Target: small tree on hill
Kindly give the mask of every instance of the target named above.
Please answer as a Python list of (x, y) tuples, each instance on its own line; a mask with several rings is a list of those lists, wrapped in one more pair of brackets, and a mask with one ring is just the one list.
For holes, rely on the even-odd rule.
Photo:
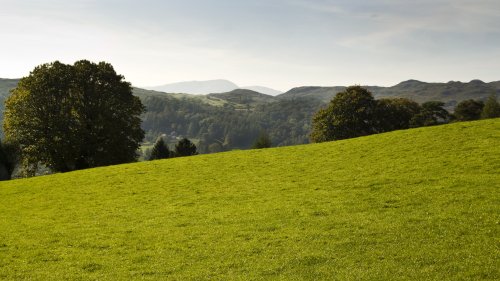
[(483, 110), (484, 104), (482, 101), (477, 101), (470, 99), (461, 102), (457, 104), (456, 108), (455, 106), (454, 114), (453, 114), (457, 121), (467, 121), (478, 120), (481, 118), (481, 114)]
[(178, 142), (175, 146), (175, 156), (178, 157), (189, 156), (196, 155), (198, 154), (196, 146), (188, 139), (184, 138)]
[(162, 137), (159, 137), (152, 148), (148, 160), (152, 160), (163, 159), (169, 158), (171, 153), (167, 145), (164, 141)]
[(500, 117), (500, 105), (498, 101), (497, 102), (496, 94), (491, 94), (484, 105), (483, 109), (481, 113), (481, 117), (482, 119), (495, 118)]
[(256, 149), (269, 148), (272, 146), (272, 143), (270, 138), (266, 131), (262, 131), (259, 135), (259, 136), (255, 141), (252, 146), (252, 149)]

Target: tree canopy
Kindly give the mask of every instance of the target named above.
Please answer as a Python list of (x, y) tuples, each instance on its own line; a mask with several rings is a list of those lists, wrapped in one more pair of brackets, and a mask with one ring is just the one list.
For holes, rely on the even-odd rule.
[(334, 97), (326, 108), (321, 109), (314, 115), (312, 124), (313, 128), (312, 132), (310, 136), (313, 142), (319, 142), (346, 139), (384, 132), (415, 127), (434, 125), (448, 122), (450, 118), (448, 111), (444, 107), (444, 102), (432, 101), (426, 102), (421, 105), (411, 100), (403, 98), (396, 98), (375, 100), (370, 91), (359, 86), (350, 86), (345, 91), (339, 93)]
[(454, 117), (459, 121), (467, 121), (478, 120), (481, 118), (481, 114), (483, 110), (484, 104), (482, 101), (478, 101), (471, 99), (467, 100), (465, 100), (457, 104), (454, 111)]
[(500, 104), (497, 100), (496, 94), (491, 94), (488, 98), (484, 105), (483, 109), (481, 113), (481, 118), (485, 119), (490, 118), (495, 118), (500, 117)]
[(409, 128), (412, 118), (420, 112), (421, 108), (419, 104), (411, 100), (403, 98), (393, 98), (391, 99), (387, 98), (378, 100), (375, 111), (375, 128), (377, 132), (386, 132), (396, 130)]
[(19, 144), (22, 164), (28, 174), (33, 174), (39, 163), (57, 172), (62, 172), (92, 167), (130, 162), (137, 159), (136, 151), (144, 136), (141, 126), (140, 114), (145, 110), (138, 98), (132, 95), (131, 84), (125, 81), (123, 76), (117, 74), (109, 63), (101, 62), (97, 64), (82, 59), (71, 66), (58, 61), (38, 66), (26, 77), (22, 78), (6, 102), (4, 125), (5, 136), (9, 142)]
[(360, 86), (350, 86), (344, 91), (337, 94), (330, 102), (327, 108), (321, 109), (317, 112), (313, 118), (313, 129), (310, 137), (313, 142), (319, 142), (344, 139), (362, 136), (371, 134), (375, 132), (373, 122), (375, 110), (376, 102), (370, 92)]
[(449, 112), (444, 108), (445, 103), (438, 101), (429, 101), (422, 104), (420, 112), (413, 117), (410, 122), (410, 127), (416, 127), (429, 126), (441, 124), (449, 122), (450, 116)]

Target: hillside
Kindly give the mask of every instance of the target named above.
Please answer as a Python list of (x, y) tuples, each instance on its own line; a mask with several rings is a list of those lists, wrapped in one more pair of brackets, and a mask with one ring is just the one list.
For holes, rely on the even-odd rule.
[(272, 96), (260, 93), (252, 90), (244, 89), (237, 89), (226, 93), (210, 94), (208, 95), (208, 99), (215, 98), (225, 101), (237, 109), (249, 109), (258, 105), (273, 102), (277, 100)]
[[(141, 99), (147, 110), (143, 117), (142, 127), (146, 132), (146, 141), (153, 142), (160, 134), (166, 134), (172, 139), (171, 146), (176, 141), (173, 136), (186, 136), (197, 141), (197, 146), (202, 153), (213, 152), (236, 149), (245, 149), (249, 148), (262, 130), (266, 130), (270, 135), (274, 146), (280, 146), (307, 143), (312, 115), (321, 106), (321, 102), (314, 99), (278, 100), (274, 102), (260, 102), (265, 99), (269, 100), (273, 97), (253, 92), (253, 95), (233, 93), (190, 97), (173, 96), (169, 94), (159, 95), (142, 96)], [(235, 90), (239, 92), (252, 92), (247, 90)]]
[(234, 83), (230, 81), (222, 79), (217, 80), (199, 81), (189, 81), (173, 83), (160, 86), (152, 87), (146, 87), (146, 89), (164, 92), (173, 93), (179, 93), (199, 95), (203, 95), (215, 93), (224, 93), (239, 89), (250, 90), (258, 92), (263, 94), (270, 95), (277, 95), (283, 93), (281, 92), (267, 87), (259, 86), (250, 86), (240, 87)]
[(245, 87), (240, 87), (240, 89), (245, 89), (250, 90), (264, 94), (274, 96), (278, 95), (283, 93), (283, 92), (270, 88), (262, 86), (243, 86)]
[(496, 280), (500, 278), (499, 265), (500, 159), (500, 119), (495, 119), (401, 131), (336, 142), (261, 150), (239, 151), (108, 167), (0, 183), (0, 279), (61, 280), (124, 280), (137, 279), (160, 280), (268, 280)]
[(198, 81), (189, 81), (173, 83), (160, 86), (150, 87), (146, 87), (146, 89), (165, 92), (174, 93), (200, 94), (219, 93), (224, 92), (228, 92), (238, 88), (238, 86), (232, 82), (227, 80), (219, 79), (218, 80)]

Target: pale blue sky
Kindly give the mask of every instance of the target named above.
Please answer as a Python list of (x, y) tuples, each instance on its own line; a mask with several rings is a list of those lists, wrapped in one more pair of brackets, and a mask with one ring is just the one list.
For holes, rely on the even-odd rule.
[(430, 82), (465, 81), (476, 79), (487, 81), (500, 80), (500, 0), (357, 0), (254, 0), (248, 1), (226, 0), (146, 0), (138, 1), (116, 0), (15, 0), (0, 0), (0, 78), (25, 77), (36, 65), (56, 60), (71, 63), (79, 59), (111, 62), (117, 71), (136, 86), (151, 86), (188, 80), (228, 79), (242, 86), (261, 85), (283, 90), (302, 85), (392, 85), (406, 79), (416, 79)]

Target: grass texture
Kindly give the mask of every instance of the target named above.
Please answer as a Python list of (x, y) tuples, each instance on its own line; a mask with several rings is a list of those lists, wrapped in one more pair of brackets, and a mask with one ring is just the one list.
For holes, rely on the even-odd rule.
[(500, 119), (495, 119), (400, 131), (335, 142), (259, 150), (239, 151), (114, 166), (0, 183), (0, 279), (13, 280), (337, 280), (500, 280)]

